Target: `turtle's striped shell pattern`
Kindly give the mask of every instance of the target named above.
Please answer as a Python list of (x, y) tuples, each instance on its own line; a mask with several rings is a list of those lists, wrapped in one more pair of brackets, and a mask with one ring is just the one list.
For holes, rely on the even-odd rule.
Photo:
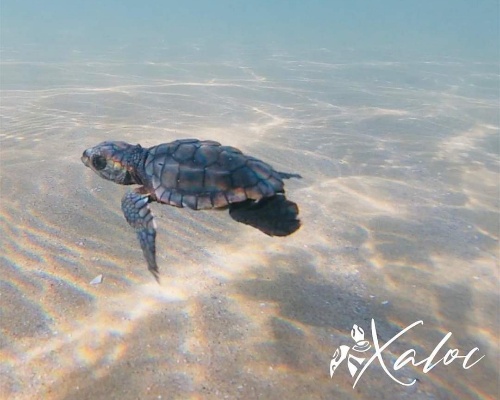
[(194, 139), (186, 139), (156, 146), (149, 149), (144, 165), (149, 187), (158, 202), (180, 207), (188, 207), (192, 209), (203, 209), (218, 208), (249, 199), (256, 200), (283, 192), (283, 182), (280, 174), (269, 165), (257, 159), (245, 155), (237, 149), (229, 146), (222, 146), (216, 141), (201, 141)]

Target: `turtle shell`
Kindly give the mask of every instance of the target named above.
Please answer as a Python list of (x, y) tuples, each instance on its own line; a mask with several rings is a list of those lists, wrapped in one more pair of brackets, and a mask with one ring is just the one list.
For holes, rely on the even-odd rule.
[(240, 150), (229, 146), (223, 146), (219, 143), (214, 141), (202, 141), (194, 139), (186, 139), (151, 147), (148, 151), (144, 166), (149, 188), (158, 202), (180, 207), (188, 207), (192, 209), (200, 209), (221, 208), (233, 203), (243, 202), (248, 199), (257, 200), (284, 192), (283, 183), (280, 173), (274, 170), (270, 165), (255, 158), (244, 155)]

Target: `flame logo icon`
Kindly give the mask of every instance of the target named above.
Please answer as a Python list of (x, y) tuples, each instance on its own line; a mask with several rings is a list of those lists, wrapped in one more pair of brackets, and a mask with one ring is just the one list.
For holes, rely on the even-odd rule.
[(330, 364), (330, 376), (332, 378), (335, 371), (343, 361), (347, 358), (348, 366), (348, 370), (353, 378), (365, 360), (365, 357), (359, 357), (349, 353), (352, 351), (359, 353), (363, 353), (370, 349), (371, 346), (367, 340), (365, 340), (364, 330), (355, 323), (351, 331), (351, 336), (355, 343), (355, 345), (351, 347), (343, 345), (336, 349), (332, 357)]

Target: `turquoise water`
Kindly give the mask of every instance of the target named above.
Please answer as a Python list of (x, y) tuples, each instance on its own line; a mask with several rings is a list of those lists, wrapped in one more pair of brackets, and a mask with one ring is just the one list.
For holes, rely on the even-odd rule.
[[(7, 399), (223, 399), (488, 399), (498, 397), (499, 265), (499, 8), (497, 1), (344, 2), (165, 2), (68, 2), (2, 1), (1, 6), (0, 132), (1, 268), (0, 394)], [(119, 207), (126, 188), (100, 179), (79, 161), (83, 150), (109, 138), (149, 146), (189, 137), (215, 140), (236, 147), (273, 165), (277, 170), (300, 173), (304, 178), (286, 181), (287, 196), (299, 205), (302, 229), (287, 238), (272, 238), (230, 219), (225, 212), (195, 211), (151, 204), (158, 225), (157, 254), (163, 283), (159, 287), (148, 272), (139, 246)], [(485, 356), (470, 369), (463, 369), (461, 360), (427, 371), (408, 365), (393, 373), (403, 385), (390, 378), (377, 361), (369, 366), (355, 387), (346, 359), (330, 378), (329, 364), (337, 347), (354, 345), (350, 334), (354, 324), (362, 328), (371, 347), (361, 358), (375, 354), (370, 320), (374, 319), (380, 342), (385, 343), (415, 321), (423, 321), (383, 352), (389, 368), (407, 349), (415, 349), (417, 361), (426, 358), (449, 331), (452, 335), (436, 357), (436, 361), (456, 347), (462, 356), (477, 346), (473, 359)], [(97, 275), (104, 275), (101, 285), (89, 284)]]
[(486, 61), (498, 61), (498, 2), (494, 0), (481, 0), (473, 3), (465, 0), (430, 0), (401, 2), (397, 0), (374, 2), (356, 0), (348, 2), (334, 1), (254, 1), (250, 2), (240, 1), (149, 1), (142, 3), (131, 1), (78, 1), (68, 2), (60, 0), (49, 3), (38, 1), (2, 1), (2, 47), (29, 45), (43, 46), (45, 58), (68, 58), (77, 50), (93, 54), (126, 46), (133, 48), (126, 54), (138, 61), (158, 54), (153, 50), (158, 43), (171, 47), (182, 46), (178, 51), (182, 54), (184, 44), (199, 43), (209, 55), (235, 44), (251, 48), (260, 48), (272, 44), (292, 50), (297, 48), (310, 49), (325, 47), (333, 51), (352, 52), (363, 60), (389, 54), (398, 57), (455, 57)]

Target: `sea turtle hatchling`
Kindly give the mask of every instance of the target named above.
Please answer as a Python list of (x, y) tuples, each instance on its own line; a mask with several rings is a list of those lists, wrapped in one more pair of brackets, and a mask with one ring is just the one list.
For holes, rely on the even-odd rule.
[(122, 199), (122, 209), (127, 222), (135, 229), (150, 271), (159, 282), (159, 273), (155, 253), (156, 226), (149, 205), (153, 201), (178, 207), (186, 207), (196, 210), (228, 208), (230, 216), (235, 220), (254, 227), (271, 236), (286, 236), (294, 232), (300, 227), (297, 205), (285, 198), (283, 179), (294, 177), (300, 178), (300, 175), (275, 171), (269, 164), (244, 154), (238, 149), (208, 140), (184, 139), (147, 148), (118, 141), (106, 141), (84, 151), (81, 159), (84, 164), (103, 178), (123, 185), (137, 184), (141, 186), (133, 191), (126, 193)]

